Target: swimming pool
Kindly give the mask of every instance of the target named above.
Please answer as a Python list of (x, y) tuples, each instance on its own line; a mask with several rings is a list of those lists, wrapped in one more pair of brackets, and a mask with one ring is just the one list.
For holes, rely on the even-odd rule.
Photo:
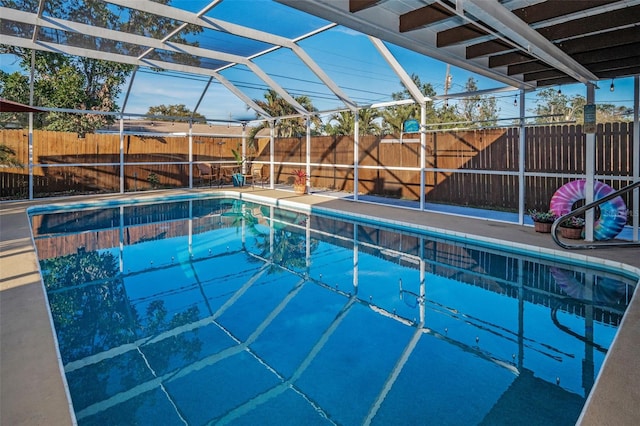
[(637, 278), (530, 256), (466, 242), (453, 242), (442, 236), (409, 229), (391, 229), (368, 220), (318, 214), (227, 198), (170, 199), (154, 204), (125, 204), (31, 212), (34, 237), (75, 415), (79, 424), (426, 424), (519, 424), (526, 415), (528, 424), (575, 424), (632, 294)]

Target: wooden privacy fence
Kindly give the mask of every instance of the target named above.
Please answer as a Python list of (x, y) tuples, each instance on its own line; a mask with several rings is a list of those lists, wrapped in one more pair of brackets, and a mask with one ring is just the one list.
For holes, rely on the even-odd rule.
[[(474, 131), (434, 132), (426, 134), (425, 198), (429, 202), (485, 207), (517, 211), (519, 190), (518, 176), (519, 128)], [(527, 127), (525, 142), (525, 208), (547, 209), (552, 195), (559, 187), (585, 173), (585, 138), (580, 125)], [(418, 170), (402, 170), (406, 168), (420, 169), (419, 134), (404, 136), (402, 143), (398, 138), (381, 138), (374, 136), (362, 136), (359, 145), (359, 193), (381, 195), (414, 200), (418, 200), (420, 195), (420, 174)], [(596, 137), (596, 172), (599, 180), (617, 189), (631, 182), (633, 150), (632, 143), (633, 123), (607, 123), (598, 125)], [(353, 138), (348, 136), (332, 137), (312, 137), (310, 162), (321, 165), (311, 167), (311, 182), (313, 187), (353, 192), (353, 169), (331, 165), (353, 165)], [(305, 162), (306, 146), (304, 138), (278, 139), (275, 149), (277, 162)], [(286, 182), (292, 167), (276, 166), (276, 181)], [(623, 197), (629, 207), (631, 194)], [(268, 161), (268, 154), (263, 154), (259, 160)]]
[[(108, 134), (88, 134), (82, 139), (75, 133), (43, 131), (34, 131), (33, 139), (34, 185), (34, 195), (38, 197), (75, 193), (116, 192), (120, 190), (120, 135)], [(188, 152), (188, 137), (151, 137), (126, 135), (123, 142), (124, 176), (124, 191), (134, 191), (147, 189), (188, 187), (189, 179)], [(3, 169), (0, 173), (0, 197), (25, 197), (28, 192), (28, 136), (25, 129), (0, 131), (0, 142), (14, 150), (17, 158), (25, 167)], [(232, 149), (238, 149), (242, 138), (220, 138), (198, 136), (193, 145), (193, 160), (206, 162), (233, 161)]]
[[(425, 196), (427, 201), (432, 202), (513, 210), (518, 208), (518, 182), (519, 128), (436, 132), (426, 134)], [(80, 140), (75, 133), (35, 131), (33, 136), (34, 192), (39, 197), (71, 192), (118, 192), (120, 183), (120, 135), (88, 134)], [(525, 145), (525, 208), (547, 209), (552, 195), (560, 186), (585, 172), (585, 138), (580, 125), (527, 127)], [(409, 134), (400, 139), (391, 137), (362, 136), (359, 145), (359, 193), (381, 195), (416, 200), (420, 198), (420, 146), (418, 134)], [(165, 188), (187, 187), (189, 183), (188, 137), (150, 137), (126, 135), (124, 139), (124, 181), (125, 191)], [(354, 149), (352, 136), (317, 136), (311, 140), (311, 183), (313, 187), (353, 192)], [(632, 123), (599, 123), (596, 135), (596, 172), (598, 179), (617, 189), (631, 181), (632, 155)], [(292, 169), (304, 167), (306, 159), (306, 138), (277, 138), (275, 148), (275, 183), (292, 183)], [(193, 142), (193, 161), (198, 162), (233, 162), (232, 149), (240, 149), (241, 137), (196, 137)], [(0, 173), (1, 197), (25, 197), (28, 171), (26, 167), (22, 169), (6, 168)], [(0, 130), (0, 142), (15, 150), (18, 158), (25, 165), (28, 161), (28, 141), (26, 130)], [(269, 145), (263, 141), (257, 151), (249, 151), (250, 159), (261, 164), (269, 162)], [(195, 174), (194, 185), (208, 184), (197, 179)], [(295, 167), (278, 163), (299, 163)], [(262, 174), (269, 175), (267, 163)], [(629, 206), (630, 193), (625, 200)]]

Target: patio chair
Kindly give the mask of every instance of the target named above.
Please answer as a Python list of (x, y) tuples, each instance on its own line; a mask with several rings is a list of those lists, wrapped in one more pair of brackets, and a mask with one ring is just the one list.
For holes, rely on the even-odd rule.
[(264, 188), (264, 184), (269, 181), (268, 180), (268, 176), (264, 176), (262, 172), (263, 166), (256, 166), (252, 168), (252, 187), (255, 187), (256, 183), (260, 183), (262, 188)]
[(234, 165), (233, 167), (227, 166), (221, 166), (220, 168), (220, 172), (219, 181), (220, 185), (225, 184), (230, 184), (232, 181), (232, 177), (235, 172), (236, 174), (236, 168)]
[(220, 180), (219, 175), (219, 169), (217, 166), (213, 166), (209, 164), (203, 163), (196, 164), (196, 169), (198, 172), (198, 176), (203, 183), (207, 179), (209, 182), (209, 186), (212, 186), (214, 180), (219, 183)]

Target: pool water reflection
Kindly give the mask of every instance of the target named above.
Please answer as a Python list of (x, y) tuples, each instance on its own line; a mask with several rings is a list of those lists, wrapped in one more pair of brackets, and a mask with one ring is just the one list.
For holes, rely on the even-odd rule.
[(634, 280), (608, 271), (598, 271), (425, 236), (416, 231), (399, 232), (379, 226), (230, 199), (213, 198), (32, 214), (32, 227), (70, 393), (78, 424), (345, 424), (515, 424), (535, 413), (531, 424), (575, 424), (634, 289)]

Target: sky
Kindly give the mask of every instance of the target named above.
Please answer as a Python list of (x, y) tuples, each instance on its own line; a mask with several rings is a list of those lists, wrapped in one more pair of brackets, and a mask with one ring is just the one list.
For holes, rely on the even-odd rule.
[[(391, 100), (391, 93), (403, 91), (400, 80), (367, 38), (343, 27), (339, 27), (299, 43), (303, 48), (336, 84), (340, 86), (351, 99), (362, 105)], [(344, 107), (289, 49), (281, 49), (266, 56), (258, 58), (253, 61), (293, 95), (309, 94), (316, 108), (323, 111)], [(162, 98), (165, 104), (184, 103), (192, 110), (206, 84), (206, 78), (198, 78), (180, 82), (179, 95), (174, 89), (173, 77), (160, 78), (156, 73), (145, 72), (137, 76), (127, 108), (128, 112), (145, 113), (148, 106)], [(447, 64), (397, 46), (387, 45), (394, 56), (409, 74), (417, 74), (423, 83), (431, 83), (438, 95), (443, 95)], [(213, 82), (203, 100), (199, 112), (209, 118), (229, 118), (242, 119), (254, 117), (253, 111), (247, 111), (246, 106), (218, 82)], [(609, 90), (610, 80), (600, 82), (596, 95), (596, 103), (611, 103), (631, 108), (633, 101), (633, 78), (616, 79), (614, 93)], [(243, 66), (222, 73), (226, 78), (235, 83), (252, 99), (263, 99), (267, 86)], [(505, 87), (501, 83), (456, 67), (449, 67), (452, 78), (450, 94), (465, 92), (465, 85), (469, 77), (475, 78), (479, 90)], [(520, 107), (513, 104), (518, 90), (495, 94), (502, 118), (518, 117)], [(586, 96), (586, 88), (582, 83), (557, 87), (568, 96), (579, 95)], [(536, 90), (525, 95), (526, 109), (535, 108)], [(334, 46), (341, 46), (337, 52)]]
[[(404, 90), (398, 78), (367, 37), (344, 27), (339, 26), (298, 43), (339, 87), (359, 105), (390, 101), (392, 93)], [(145, 114), (151, 106), (181, 104), (193, 111), (208, 83), (208, 77), (140, 69), (135, 75), (125, 106), (126, 85), (118, 100), (118, 105), (130, 114)], [(291, 50), (282, 48), (252, 60), (293, 96), (304, 94), (310, 97), (315, 107), (321, 111), (345, 107)], [(239, 13), (243, 9), (233, 6), (246, 5), (248, 0), (226, 0), (214, 9), (217, 15), (237, 24), (251, 26), (285, 36), (302, 33), (326, 23), (318, 18), (311, 18), (277, 3), (251, 0), (253, 14)], [(226, 119), (243, 120), (254, 118), (255, 114), (240, 100), (214, 79), (207, 90), (197, 111), (209, 119), (222, 120)], [(423, 83), (431, 83), (438, 95), (443, 94), (447, 68), (446, 64), (403, 48), (387, 44), (388, 48), (409, 75), (417, 74)], [(633, 78), (615, 79), (615, 91), (608, 90), (612, 80), (599, 81), (600, 90), (596, 90), (596, 103), (608, 103), (633, 108)], [(221, 72), (223, 76), (235, 84), (251, 99), (263, 99), (267, 85), (244, 66), (236, 66)], [(452, 83), (449, 94), (462, 93), (469, 76), (475, 79), (480, 90), (504, 87), (503, 84), (456, 67), (451, 67)], [(518, 91), (495, 93), (500, 118), (518, 117), (520, 107), (514, 104)], [(286, 27), (269, 24), (266, 14), (285, 14), (294, 13), (293, 25)], [(18, 70), (17, 61), (9, 55), (0, 55), (0, 66), (3, 71), (10, 72)], [(563, 93), (570, 97), (577, 94), (586, 96), (586, 87), (582, 84), (560, 86)], [(221, 43), (213, 32), (198, 35), (201, 45)], [(537, 98), (535, 90), (526, 94), (526, 114), (531, 115)], [(195, 12), (208, 0), (173, 0), (187, 6)]]

